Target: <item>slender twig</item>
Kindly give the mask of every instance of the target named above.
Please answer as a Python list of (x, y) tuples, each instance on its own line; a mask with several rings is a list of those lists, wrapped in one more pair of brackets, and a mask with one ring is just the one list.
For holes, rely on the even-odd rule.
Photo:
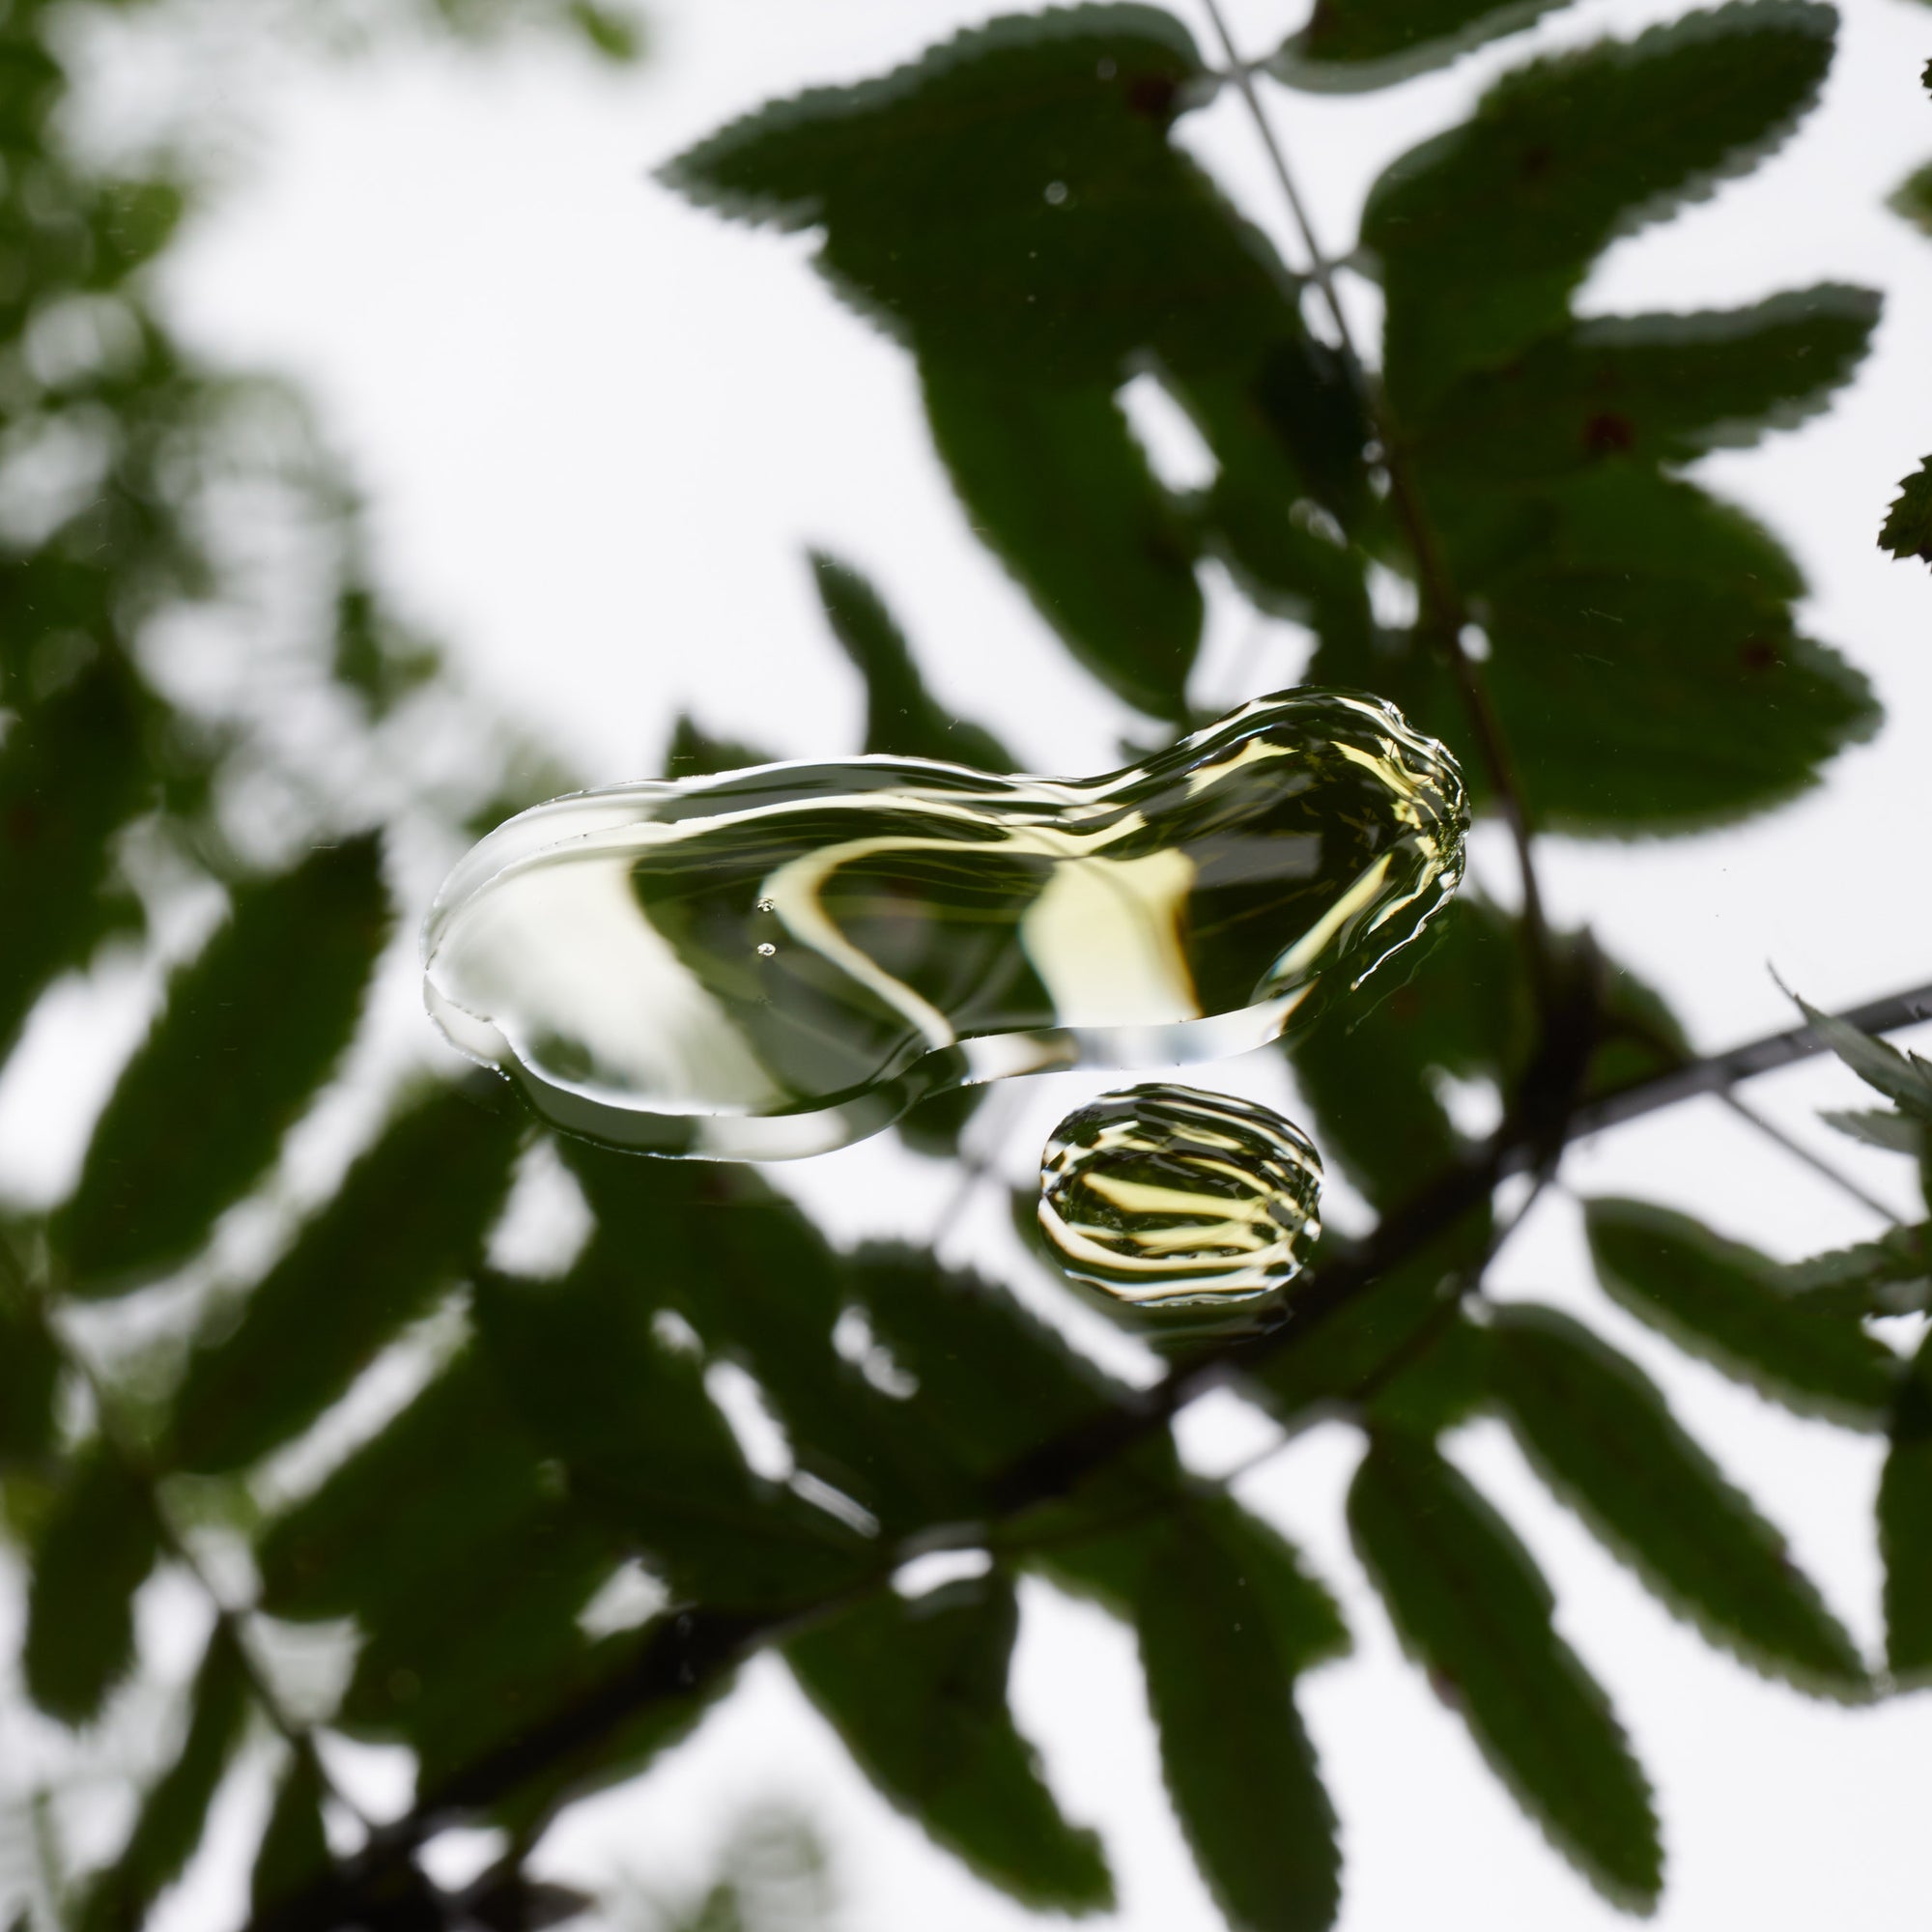
[(1228, 73), (1242, 99), (1292, 215), (1313, 279), (1332, 319), (1342, 358), (1380, 443), (1393, 506), (1407, 537), (1420, 579), (1424, 617), (1451, 670), (1518, 856), (1524, 925), (1538, 995), (1547, 1004), (1551, 996), (1548, 928), (1532, 850), (1533, 827), (1514, 759), (1477, 667), (1463, 639), (1467, 611), (1455, 587), (1440, 543), (1416, 487), (1393, 413), (1359, 349), (1339, 292), (1333, 266), (1316, 236), (1313, 221), (1253, 78), (1253, 68), (1238, 55), (1218, 0), (1202, 0), (1224, 52)]
[(1719, 1095), (1725, 1106), (1755, 1130), (1846, 1196), (1895, 1228), (1901, 1224), (1899, 1216), (1846, 1171), (1808, 1148), (1730, 1089), (1723, 1089)]

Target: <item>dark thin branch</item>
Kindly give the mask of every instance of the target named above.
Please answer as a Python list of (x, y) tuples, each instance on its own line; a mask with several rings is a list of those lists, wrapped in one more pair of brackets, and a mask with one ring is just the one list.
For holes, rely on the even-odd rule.
[(1893, 1227), (1902, 1225), (1897, 1214), (1849, 1173), (1811, 1150), (1727, 1087), (1719, 1095), (1732, 1113), (1832, 1186)]
[(1341, 298), (1332, 265), (1314, 233), (1313, 222), (1255, 84), (1252, 67), (1240, 58), (1217, 0), (1202, 0), (1221, 44), (1230, 76), (1241, 96), (1291, 213), (1313, 278), (1332, 320), (1345, 365), (1379, 440), (1392, 501), (1417, 565), (1425, 631), (1434, 637), (1451, 670), (1518, 856), (1524, 925), (1536, 991), (1546, 1008), (1553, 996), (1548, 926), (1533, 856), (1533, 827), (1513, 757), (1477, 666), (1462, 639), (1467, 615), (1417, 488), (1387, 399), (1360, 352)]

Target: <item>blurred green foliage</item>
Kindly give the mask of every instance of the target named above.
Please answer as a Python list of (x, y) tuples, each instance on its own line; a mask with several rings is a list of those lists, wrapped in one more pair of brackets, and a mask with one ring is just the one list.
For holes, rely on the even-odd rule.
[[(1309, 1279), (1347, 1282), (1313, 1318), (1234, 1335), (1157, 1333), (1175, 1380), (1131, 1391), (991, 1281), (910, 1245), (842, 1249), (757, 1174), (552, 1144), (487, 1084), (403, 1081), (320, 1198), (291, 1206), (288, 1149), (343, 1086), (398, 928), (397, 850), (527, 803), (534, 759), (482, 753), (468, 795), (426, 792), (384, 820), (321, 768), (295, 784), (280, 843), (240, 820), (231, 786), (283, 754), (237, 660), (234, 703), (188, 707), (156, 672), (154, 629), (234, 590), (211, 506), (235, 483), (294, 490), (327, 558), (306, 687), (392, 760), (458, 687), (369, 582), (350, 493), (285, 395), (193, 362), (158, 319), (150, 274), (194, 197), (178, 168), (109, 177), (66, 144), (56, 9), (12, 0), (0, 33), (0, 1053), (63, 979), (135, 949), (169, 963), (156, 1018), (117, 1080), (67, 1201), (0, 1227), (0, 1501), (26, 1604), (22, 1693), (86, 1745), (142, 1676), (134, 1599), (159, 1570), (204, 1591), (210, 1622), (119, 1849), (91, 1872), (0, 1866), (0, 1917), (82, 1932), (137, 1927), (196, 1853), (226, 1779), (275, 1762), (249, 1893), (256, 1932), (561, 1924), (594, 1903), (523, 1871), (546, 1825), (579, 1795), (634, 1776), (696, 1726), (754, 1649), (774, 1647), (878, 1791), (981, 1879), (1038, 1908), (1099, 1912), (1115, 1897), (1106, 1845), (1063, 1804), (1007, 1698), (1023, 1577), (1084, 1598), (1135, 1634), (1176, 1820), (1231, 1926), (1317, 1932), (1344, 1896), (1334, 1811), (1297, 1705), (1303, 1678), (1350, 1647), (1337, 1601), (1276, 1529), (1185, 1468), (1166, 1425), (1182, 1396), (1223, 1375), (1288, 1432), (1337, 1425), (1363, 1438), (1348, 1526), (1403, 1643), (1548, 1840), (1612, 1901), (1647, 1911), (1664, 1880), (1652, 1787), (1526, 1548), (1442, 1445), (1472, 1415), (1501, 1416), (1561, 1501), (1712, 1644), (1804, 1691), (1852, 1703), (1932, 1673), (1932, 1373), (1866, 1324), (1932, 1297), (1924, 1224), (1791, 1268), (1654, 1203), (1594, 1201), (1587, 1229), (1603, 1286), (1626, 1310), (1768, 1398), (1888, 1440), (1879, 1501), (1889, 1675), (1861, 1656), (1758, 1506), (1716, 1463), (1640, 1369), (1574, 1318), (1485, 1295), (1505, 1170), (1549, 1171), (1579, 1110), (1683, 1067), (1691, 1050), (1661, 997), (1574, 934), (1465, 892), (1404, 985), (1312, 1035), (1295, 1065), (1319, 1141), (1384, 1220), (1368, 1248), (1330, 1239)], [(1825, 285), (1720, 314), (1577, 318), (1571, 302), (1605, 245), (1757, 163), (1807, 111), (1833, 55), (1830, 8), (1752, 0), (1515, 68), (1374, 186), (1349, 270), (1380, 278), (1387, 332), (1367, 367), (1308, 318), (1320, 290), (1235, 209), (1176, 130), (1231, 81), (1158, 7), (1072, 5), (993, 20), (890, 74), (764, 107), (668, 166), (668, 183), (724, 214), (815, 232), (819, 271), (916, 364), (927, 419), (968, 519), (1080, 665), (1160, 729), (1190, 723), (1208, 562), (1313, 636), (1309, 679), (1382, 692), (1453, 743), (1487, 807), (1588, 837), (1695, 832), (1797, 795), (1879, 720), (1863, 676), (1794, 620), (1805, 584), (1776, 537), (1680, 472), (1827, 406), (1864, 354), (1877, 296)], [(1324, 0), (1255, 85), (1378, 88), (1527, 23), (1541, 4)], [(1001, 742), (937, 697), (885, 600), (852, 564), (810, 555), (830, 632), (866, 687), (865, 751), (1008, 767)], [(764, 1819), (727, 1845), (718, 1884), (646, 1921), (714, 1932), (803, 1932), (834, 1915), (822, 1856), (795, 1824)], [(343, 1), (311, 16), (326, 32), (559, 30), (611, 59), (639, 51), (630, 15), (580, 0)], [(1862, 1146), (1932, 1168), (1932, 1068), (1815, 1013), (1819, 1035), (1886, 1103), (1833, 1117)], [(399, 1827), (360, 1835), (327, 1765), (329, 1733), (410, 1749), (417, 1802)], [(532, 1276), (492, 1244), (505, 1204), (544, 1167), (588, 1208), (582, 1246)], [(1158, 480), (1121, 400), (1150, 375), (1202, 432), (1215, 473), (1190, 493)], [(458, 1892), (433, 1883), (414, 1854), (448, 1817), (506, 1827), (506, 1856)], [(278, 1673), (290, 1630), (357, 1634), (340, 1695), (314, 1709)], [(666, 758), (677, 778), (759, 760), (681, 719)], [(909, 1147), (957, 1159), (965, 1098), (904, 1122)], [(185, 959), (156, 912), (199, 895), (226, 908)], [(1456, 1085), (1494, 1098), (1494, 1136), (1457, 1124)], [(1919, 477), (1886, 540), (1924, 550)], [(277, 1221), (279, 1246), (229, 1242), (240, 1209)], [(907, 1562), (950, 1550), (978, 1558), (926, 1588)], [(730, 1391), (762, 1407), (770, 1440), (741, 1437)]]

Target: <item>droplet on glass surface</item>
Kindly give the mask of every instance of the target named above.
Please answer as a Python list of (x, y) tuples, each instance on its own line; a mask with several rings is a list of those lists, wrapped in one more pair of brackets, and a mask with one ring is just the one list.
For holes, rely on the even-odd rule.
[(1146, 1084), (1110, 1094), (1072, 1113), (1055, 1129), (1042, 1157), (1038, 1217), (1046, 1238), (1065, 1272), (1124, 1300), (1140, 1304), (1232, 1300), (1266, 1293), (1292, 1280), (1320, 1232), (1321, 1157), (1308, 1138), (1285, 1118), (1256, 1103), (1170, 1084)]
[(442, 887), (425, 924), (425, 989), (430, 1011), (457, 1047), (515, 1079), (536, 1109), (563, 1129), (639, 1151), (766, 1160), (819, 1153), (878, 1132), (923, 1095), (964, 1084), (1085, 1065), (1138, 1069), (1225, 1058), (1296, 1029), (1413, 938), (1460, 882), (1467, 810), (1454, 759), (1379, 698), (1303, 689), (1253, 701), (1136, 766), (1090, 781), (1000, 776), (944, 762), (882, 757), (797, 762), (565, 796), (508, 820), (472, 849)]
[(778, 950), (774, 944), (767, 942), (758, 944), (757, 951), (760, 956), (768, 958), (775, 956)]
[(1065, 182), (1055, 181), (1048, 184), (1044, 191), (1044, 197), (1050, 206), (1061, 207), (1069, 199), (1069, 189)]

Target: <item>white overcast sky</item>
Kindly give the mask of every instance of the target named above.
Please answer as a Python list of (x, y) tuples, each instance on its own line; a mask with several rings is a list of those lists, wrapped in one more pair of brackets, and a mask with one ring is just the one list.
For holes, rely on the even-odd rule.
[[(295, 376), (368, 494), (384, 581), (495, 701), (549, 737), (590, 782), (650, 773), (675, 708), (787, 756), (857, 746), (861, 694), (822, 632), (799, 552), (810, 541), (848, 554), (881, 582), (945, 699), (995, 727), (1038, 771), (1103, 770), (1131, 718), (1075, 671), (967, 528), (929, 448), (906, 357), (838, 306), (807, 267), (810, 240), (727, 227), (655, 186), (649, 167), (770, 96), (875, 73), (996, 9), (940, 0), (658, 0), (654, 62), (614, 76), (551, 48), (474, 56), (403, 48), (339, 67), (207, 50), (172, 70), (150, 49), (128, 98), (201, 103), (234, 130), (228, 185), (171, 270), (167, 302), (190, 339), (220, 357)], [(1894, 482), (1932, 442), (1932, 249), (1882, 208), (1884, 196), (1932, 147), (1932, 109), (1916, 79), (1932, 47), (1932, 11), (1898, 0), (1851, 0), (1826, 101), (1796, 143), (1747, 182), (1609, 253), (1582, 298), (1594, 311), (1730, 304), (1824, 278), (1874, 283), (1889, 296), (1874, 357), (1834, 415), (1703, 470), (1786, 535), (1813, 581), (1812, 623), (1872, 676), (1891, 715), (1882, 738), (1839, 761), (1825, 791), (1739, 832), (1665, 843), (1552, 847), (1551, 897), (1668, 991), (1700, 1041), (1714, 1046), (1788, 1022), (1767, 969), (1834, 1005), (1932, 977), (1922, 834), (1932, 714), (1932, 576), (1881, 558), (1872, 539)], [(1669, 1931), (1923, 1925), (1923, 1781), (1932, 1754), (1932, 1699), (1848, 1714), (1761, 1683), (1676, 1624), (1545, 1496), (1497, 1428), (1478, 1426), (1454, 1443), (1549, 1569), (1565, 1633), (1611, 1689), (1657, 1785), (1669, 1846)], [(1324, 1432), (1258, 1470), (1241, 1492), (1299, 1539), (1346, 1601), (1359, 1650), (1307, 1683), (1303, 1702), (1344, 1821), (1348, 1932), (1606, 1926), (1617, 1921), (1523, 1821), (1397, 1649), (1340, 1528), (1351, 1441)], [(852, 1927), (1016, 1928), (1027, 1917), (964, 1875), (873, 1796), (774, 1662), (762, 1660), (694, 1742), (562, 1826), (548, 1856), (559, 1870), (695, 1881), (744, 1803), (789, 1797), (829, 1833)], [(1570, 1198), (1541, 1206), (1497, 1270), (1496, 1288), (1583, 1311), (1648, 1366), (1868, 1644), (1879, 1636), (1870, 1511), (1879, 1449), (1772, 1410), (1613, 1315), (1589, 1284)], [(1013, 1690), (1068, 1813), (1102, 1829), (1135, 1932), (1186, 1932), (1217, 1923), (1165, 1811), (1129, 1635), (1031, 1585)], [(1787, 1254), (1868, 1235), (1875, 1224), (1710, 1105), (1580, 1149), (1565, 1172), (1577, 1191), (1646, 1191)], [(1346, 248), (1366, 185), (1392, 156), (1457, 116), (1483, 81), (1532, 43), (1561, 45), (1674, 12), (1644, 0), (1586, 0), (1526, 36), (1391, 94), (1268, 99), (1327, 240)], [(929, 1226), (943, 1177), (874, 1144), (784, 1174), (840, 1233)], [(1250, 128), (1229, 100), (1189, 122), (1186, 137), (1293, 258)], [(1230, 1400), (1187, 1419), (1186, 1446), (1204, 1467), (1229, 1467), (1266, 1433)], [(1100, 1082), (1039, 1081), (1008, 1114), (1016, 1172), (1057, 1116)], [(1850, 1080), (1817, 1067), (1766, 1084), (1759, 1097), (1806, 1135), (1815, 1105), (1850, 1099)], [(1218, 587), (1200, 690), (1211, 701), (1251, 619)], [(1260, 52), (1298, 23), (1293, 5), (1231, 0), (1238, 37)], [(1018, 1271), (991, 1200), (955, 1247)], [(208, 1875), (178, 1902), (182, 1927), (209, 1925), (235, 1885)], [(1269, 1060), (1219, 1069), (1231, 1086), (1281, 1099), (1281, 1075)], [(1296, 633), (1269, 630), (1269, 680), (1293, 676)], [(1904, 1204), (1903, 1177), (1874, 1160), (1869, 1179)], [(1208, 43), (1196, 0), (1173, 8)], [(1507, 881), (1486, 843), (1478, 873)]]

